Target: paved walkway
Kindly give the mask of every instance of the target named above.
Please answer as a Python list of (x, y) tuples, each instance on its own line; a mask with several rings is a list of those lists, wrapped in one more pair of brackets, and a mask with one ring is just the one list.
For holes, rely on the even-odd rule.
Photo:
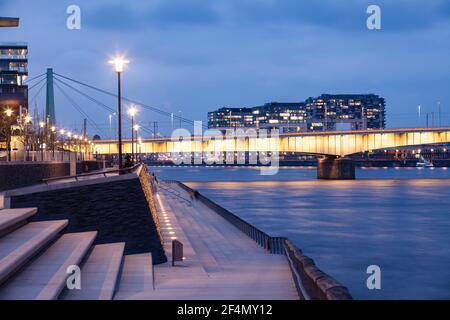
[(161, 183), (156, 199), (159, 219), (162, 230), (165, 250), (169, 260), (171, 261), (171, 243), (173, 238), (183, 242), (185, 260), (172, 267), (171, 262), (162, 265), (154, 266), (154, 289), (152, 289), (119, 298), (146, 299), (257, 299), (265, 300), (288, 299), (298, 299), (295, 287), (287, 261), (284, 256), (270, 254), (236, 228), (203, 204), (195, 200), (191, 203), (189, 195), (177, 185)]

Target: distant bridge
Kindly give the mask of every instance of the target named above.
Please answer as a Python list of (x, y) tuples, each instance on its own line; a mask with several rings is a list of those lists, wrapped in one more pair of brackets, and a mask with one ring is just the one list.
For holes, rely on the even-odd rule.
[[(280, 134), (277, 138), (270, 137), (264, 138), (249, 135), (243, 139), (231, 139), (215, 140), (210, 137), (193, 137), (188, 141), (175, 138), (153, 138), (143, 139), (135, 149), (138, 153), (167, 153), (190, 152), (194, 153), (231, 152), (293, 152), (306, 154), (343, 157), (358, 153), (380, 149), (407, 147), (428, 144), (450, 143), (450, 128), (408, 128), (403, 129), (368, 130), (360, 131), (340, 131)], [(94, 149), (97, 154), (118, 154), (117, 140), (97, 140)], [(123, 153), (131, 153), (131, 139), (124, 139), (123, 144)]]

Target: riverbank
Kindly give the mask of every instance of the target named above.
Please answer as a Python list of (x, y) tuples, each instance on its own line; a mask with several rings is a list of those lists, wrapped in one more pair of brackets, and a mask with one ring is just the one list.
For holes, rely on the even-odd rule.
[[(316, 181), (314, 168), (282, 168), (277, 176), (262, 177), (256, 168), (194, 168), (152, 168), (158, 175), (168, 178), (176, 176), (214, 201), (270, 234), (287, 236), (319, 265), (326, 272), (348, 287), (355, 299), (450, 299), (450, 291), (448, 287), (450, 257), (450, 218), (448, 214), (450, 186), (450, 170), (443, 168), (415, 168), (357, 169), (357, 181)], [(366, 268), (372, 264), (380, 265), (382, 272), (382, 290), (369, 291), (366, 286)]]

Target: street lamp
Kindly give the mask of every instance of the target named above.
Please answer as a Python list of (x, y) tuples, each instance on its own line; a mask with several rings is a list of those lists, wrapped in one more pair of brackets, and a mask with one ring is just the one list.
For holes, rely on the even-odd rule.
[(29, 150), (30, 148), (29, 143), (28, 130), (28, 126), (31, 122), (32, 121), (32, 117), (28, 114), (24, 117), (24, 143), (26, 150), (26, 160), (28, 160), (29, 156)]
[(7, 117), (11, 117), (14, 112), (12, 111), (14, 110), (12, 110), (8, 108), (9, 109), (7, 109), (4, 111)]
[(115, 72), (117, 73), (118, 81), (118, 137), (119, 165), (119, 169), (122, 169), (122, 121), (121, 116), (122, 118), (121, 105), (121, 74), (124, 70), (125, 64), (126, 66), (129, 62), (129, 61), (120, 56), (118, 56), (108, 62), (112, 64), (113, 64), (115, 68)]
[(142, 138), (140, 137), (138, 137), (139, 154), (142, 154)]
[(51, 131), (51, 136), (52, 152), (52, 157), (54, 161), (55, 151), (55, 142), (56, 138), (55, 140), (56, 127), (53, 124), (53, 127), (52, 125), (50, 129)]
[(64, 140), (64, 136), (66, 131), (64, 129), (60, 129), (61, 141), (61, 161), (64, 161), (64, 142), (65, 144)]
[(135, 106), (131, 106), (128, 110), (127, 112), (128, 114), (131, 118), (131, 134), (132, 142), (131, 140), (132, 150), (132, 161), (134, 164), (135, 159), (134, 150), (134, 125), (135, 127), (134, 120), (135, 116), (137, 113), (137, 109)]
[[(137, 140), (138, 134), (139, 128), (140, 130), (140, 125), (138, 124), (134, 124), (133, 126), (133, 130), (135, 133), (135, 134), (136, 139), (134, 140)], [(135, 161), (136, 163), (137, 161), (137, 156), (138, 150), (138, 146), (136, 145)]]

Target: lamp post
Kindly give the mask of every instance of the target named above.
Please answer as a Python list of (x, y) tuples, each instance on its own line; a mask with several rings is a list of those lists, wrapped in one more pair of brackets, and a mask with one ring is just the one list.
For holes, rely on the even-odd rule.
[(119, 169), (123, 169), (122, 158), (122, 122), (121, 101), (121, 75), (124, 69), (125, 65), (129, 63), (130, 62), (126, 60), (122, 57), (119, 56), (108, 62), (114, 65), (118, 80), (118, 143)]
[(56, 142), (55, 136), (56, 132), (56, 128), (55, 126), (51, 126), (51, 135), (52, 151), (52, 160), (56, 160), (54, 159), (55, 157), (55, 140)]
[(78, 160), (78, 135), (76, 134), (74, 135), (73, 136), (74, 143), (73, 147), (74, 145), (75, 155), (75, 159)]
[(14, 111), (8, 108), (4, 112), (7, 117), (6, 139), (7, 157), (7, 161), (11, 161), (11, 116), (12, 118)]
[(44, 132), (45, 122), (41, 121), (39, 124), (39, 141), (38, 146), (39, 144), (39, 149), (41, 152), (41, 161), (45, 160), (44, 159)]
[(69, 156), (69, 163), (71, 160), (71, 140), (72, 134), (69, 130), (67, 133), (68, 140)]
[(64, 161), (64, 139), (65, 131), (64, 129), (60, 129), (61, 141), (61, 161)]
[(88, 140), (86, 136), (84, 139), (84, 154), (85, 160), (89, 160), (87, 149), (87, 144)]
[(32, 121), (32, 117), (30, 115), (26, 115), (24, 118), (24, 144), (26, 151), (26, 159), (28, 162), (29, 156), (29, 148), (30, 150), (29, 143), (28, 130), (28, 126), (31, 122)]
[(138, 137), (139, 154), (141, 155), (142, 153), (142, 138), (140, 137)]
[[(133, 131), (137, 132), (136, 133), (136, 137), (137, 139), (139, 128), (140, 130), (140, 125), (136, 124), (134, 124), (133, 127)], [(134, 163), (137, 163), (137, 159), (138, 147), (136, 143), (136, 152), (134, 156)], [(134, 138), (134, 135), (133, 136)]]
[(128, 109), (128, 114), (131, 118), (131, 135), (132, 141), (131, 139), (132, 153), (132, 160), (133, 164), (135, 160), (134, 147), (134, 129), (135, 123), (134, 124), (135, 115), (137, 114), (137, 110), (136, 107), (132, 106)]

